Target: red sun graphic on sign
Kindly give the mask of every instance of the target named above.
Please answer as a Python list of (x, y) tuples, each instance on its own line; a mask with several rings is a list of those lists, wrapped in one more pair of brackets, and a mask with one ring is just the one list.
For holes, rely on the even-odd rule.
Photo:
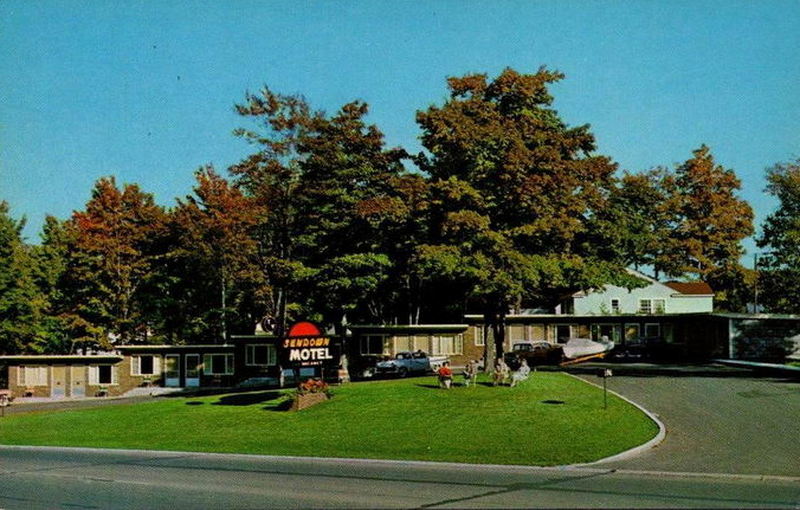
[(322, 336), (322, 333), (318, 327), (314, 324), (310, 322), (305, 321), (294, 324), (288, 331), (287, 337), (311, 337)]

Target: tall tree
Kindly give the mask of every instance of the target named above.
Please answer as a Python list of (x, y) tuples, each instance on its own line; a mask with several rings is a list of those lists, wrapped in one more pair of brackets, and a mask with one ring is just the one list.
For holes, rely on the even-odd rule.
[(106, 346), (109, 339), (117, 339), (126, 342), (145, 340), (150, 333), (147, 317), (142, 315), (145, 283), (154, 275), (154, 267), (163, 254), (158, 251), (160, 237), (164, 235), (165, 211), (155, 203), (152, 195), (141, 191), (136, 184), (126, 184), (120, 190), (112, 176), (97, 181), (84, 211), (76, 211), (67, 225), (74, 244), (71, 249), (68, 274), (71, 281), (67, 284), (73, 289), (73, 311), (81, 320), (76, 326), (83, 329), (85, 338)]
[(44, 352), (58, 354), (65, 354), (73, 352), (74, 348), (70, 328), (76, 317), (69, 315), (68, 299), (69, 291), (65, 289), (64, 280), (67, 269), (70, 241), (65, 222), (59, 220), (49, 214), (45, 219), (41, 235), (41, 244), (32, 248), (35, 261), (34, 270), (36, 284), (42, 294), (45, 304), (43, 311), (43, 328), (45, 333), (37, 350)]
[[(312, 110), (302, 97), (278, 95), (265, 88), (260, 95), (248, 95), (246, 103), (237, 107), (240, 114), (254, 117), (260, 121), (262, 133), (239, 131), (240, 135), (258, 144), (261, 150), (232, 169), (244, 187), (269, 210), (262, 243), (275, 248), (267, 261), (265, 273), (273, 276), (273, 281), (283, 280), (283, 301), (287, 290), (302, 287), (309, 299), (306, 303), (321, 313), (324, 321), (340, 329), (346, 314), (369, 314), (367, 305), (385, 278), (388, 261), (386, 255), (378, 251), (380, 244), (371, 223), (361, 214), (362, 203), (389, 198), (393, 178), (403, 171), (401, 161), (406, 155), (401, 149), (385, 149), (383, 135), (377, 127), (366, 123), (367, 105), (359, 101), (346, 104), (330, 116)], [(335, 278), (338, 299), (331, 298), (331, 278)]]
[(586, 241), (591, 221), (607, 204), (616, 166), (608, 157), (593, 154), (595, 142), (588, 126), (568, 127), (551, 107), (553, 99), (547, 86), (562, 79), (563, 74), (542, 68), (536, 74), (522, 74), (507, 68), (491, 82), (482, 74), (447, 79), (451, 95), (442, 107), (434, 106), (417, 113), (417, 121), (423, 130), (422, 143), (430, 153), (417, 158), (421, 168), (428, 172), (443, 195), (439, 200), (443, 205), (439, 230), (440, 248), (427, 251), (451, 257), (454, 246), (472, 284), (472, 293), (494, 331), (496, 356), (502, 355), (505, 317), (510, 307), (519, 305), (523, 299), (545, 300), (563, 289), (575, 286), (600, 285), (614, 279), (629, 281), (621, 266), (599, 260), (587, 263), (593, 256), (593, 247)]
[(671, 233), (666, 242), (667, 250), (661, 260), (667, 273), (676, 276), (687, 276), (706, 280), (717, 292), (717, 306), (723, 309), (738, 310), (744, 308), (745, 289), (751, 288), (748, 280), (751, 276), (738, 261), (744, 253), (741, 241), (753, 233), (753, 211), (749, 204), (737, 195), (742, 184), (733, 171), (716, 164), (709, 148), (703, 145), (693, 152), (693, 156), (677, 168), (675, 174), (676, 189), (670, 204), (677, 218)]
[[(204, 331), (199, 331), (201, 337), (207, 337), (210, 332), (211, 337), (228, 341), (232, 324), (235, 329), (252, 327), (260, 317), (261, 310), (252, 309), (259, 299), (247, 293), (258, 286), (259, 273), (255, 264), (256, 247), (253, 234), (262, 212), (253, 199), (247, 197), (216, 173), (212, 167), (206, 167), (196, 171), (197, 184), (194, 189), (195, 196), (189, 196), (179, 203), (172, 216), (178, 231), (178, 243), (171, 255), (183, 261), (178, 267), (191, 269), (205, 275), (203, 279), (195, 279), (194, 300), (207, 303), (204, 310), (193, 310), (196, 315), (206, 318)], [(192, 278), (185, 272), (178, 277), (183, 280)], [(182, 281), (181, 285), (185, 290), (187, 281)], [(250, 333), (246, 330), (235, 332)]]
[(601, 256), (605, 259), (612, 259), (617, 256), (622, 257), (622, 263), (639, 270), (646, 266), (652, 267), (658, 279), (658, 273), (663, 271), (664, 239), (668, 237), (675, 220), (675, 215), (670, 206), (675, 187), (674, 175), (664, 168), (657, 168), (641, 173), (624, 173), (612, 190), (607, 207), (598, 212), (596, 218), (601, 221), (595, 221), (589, 230), (589, 241), (601, 250)]
[(775, 211), (767, 217), (762, 226), (762, 233), (757, 240), (758, 247), (767, 251), (759, 258), (759, 303), (764, 305), (770, 312), (789, 313), (800, 313), (800, 288), (797, 284), (800, 279), (800, 159), (790, 162), (777, 164), (767, 170), (767, 193), (778, 199), (778, 205)]
[(44, 335), (42, 320), (45, 300), (35, 283), (34, 262), (30, 247), (23, 242), (22, 236), (25, 220), (16, 220), (11, 217), (8, 203), (3, 200), (0, 204), (0, 354), (15, 354), (25, 351), (36, 352)]

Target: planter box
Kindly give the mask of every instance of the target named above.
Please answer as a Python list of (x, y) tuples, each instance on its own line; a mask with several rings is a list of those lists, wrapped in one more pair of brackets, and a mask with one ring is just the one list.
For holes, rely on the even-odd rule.
[(328, 395), (324, 393), (309, 393), (305, 394), (296, 394), (292, 404), (291, 410), (298, 411), (312, 406), (322, 402), (328, 400)]

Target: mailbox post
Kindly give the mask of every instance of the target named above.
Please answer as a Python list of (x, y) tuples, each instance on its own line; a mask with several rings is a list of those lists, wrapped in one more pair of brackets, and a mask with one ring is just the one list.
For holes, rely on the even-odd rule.
[(607, 409), (607, 379), (613, 376), (612, 369), (600, 369), (597, 374), (597, 376), (603, 378), (604, 402), (604, 409)]

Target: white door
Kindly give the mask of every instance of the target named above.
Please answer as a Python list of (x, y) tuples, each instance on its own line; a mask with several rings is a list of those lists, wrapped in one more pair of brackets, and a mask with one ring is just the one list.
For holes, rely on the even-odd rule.
[(64, 398), (66, 395), (66, 366), (52, 366), (52, 377), (51, 398)]
[(180, 355), (165, 355), (165, 387), (180, 387)]
[(185, 385), (187, 387), (198, 387), (200, 384), (200, 378), (199, 374), (200, 370), (199, 366), (200, 364), (200, 358), (199, 354), (186, 354), (185, 359), (186, 378)]
[(85, 397), (86, 377), (86, 366), (79, 366), (81, 365), (71, 367), (71, 390), (70, 395), (75, 398), (80, 398)]

